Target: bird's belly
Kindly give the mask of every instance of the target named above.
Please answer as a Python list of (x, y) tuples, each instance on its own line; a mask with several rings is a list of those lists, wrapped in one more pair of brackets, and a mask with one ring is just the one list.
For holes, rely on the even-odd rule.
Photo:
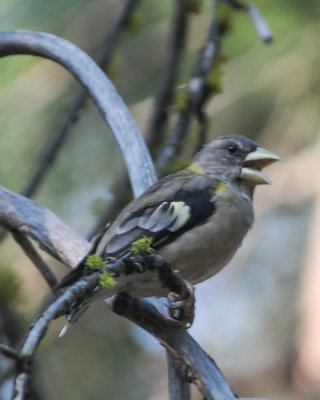
[(194, 284), (200, 283), (215, 274), (223, 268), (233, 256), (236, 251), (241, 244), (244, 237), (252, 225), (253, 215), (251, 204), (244, 200), (245, 204), (240, 204), (239, 201), (234, 203), (224, 203), (218, 204), (217, 213), (214, 215), (212, 223), (205, 223), (196, 227), (191, 230), (184, 233), (173, 242), (169, 244), (159, 251), (159, 254), (172, 263), (172, 268), (180, 271), (181, 277)]

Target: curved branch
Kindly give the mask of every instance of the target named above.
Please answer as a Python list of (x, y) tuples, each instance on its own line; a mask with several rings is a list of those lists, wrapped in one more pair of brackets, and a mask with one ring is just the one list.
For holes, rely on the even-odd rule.
[(42, 249), (66, 265), (72, 268), (76, 267), (86, 255), (91, 247), (88, 241), (66, 224), (58, 217), (54, 213), (30, 199), (26, 198), (0, 186), (0, 225), (10, 230), (16, 230), (30, 237), (36, 241)]
[(13, 400), (21, 400), (26, 398), (30, 383), (30, 371), (32, 367), (34, 354), (49, 325), (52, 320), (64, 314), (69, 310), (71, 305), (78, 297), (83, 296), (91, 291), (97, 286), (99, 279), (99, 273), (95, 273), (79, 281), (71, 287), (52, 304), (51, 304), (32, 326), (27, 336), (21, 349), (19, 357), (20, 359), (17, 368), (17, 374), (15, 378), (14, 392), (12, 396)]
[(28, 54), (48, 58), (62, 65), (71, 72), (74, 76), (86, 89), (113, 133), (121, 149), (126, 165), (135, 197), (143, 193), (156, 179), (156, 173), (149, 152), (137, 127), (127, 108), (111, 82), (92, 59), (78, 47), (63, 39), (48, 33), (18, 30), (0, 32), (0, 57), (17, 54)]
[[(44, 177), (48, 169), (52, 164), (66, 137), (79, 112), (87, 99), (88, 95), (86, 91), (81, 90), (80, 92), (75, 95), (68, 108), (60, 124), (52, 134), (42, 153), (40, 154), (37, 165), (33, 174), (23, 190), (22, 194), (27, 197), (31, 197), (38, 188)], [(128, 23), (135, 8), (138, 4), (140, 0), (128, 0), (117, 19), (115, 20), (102, 41), (97, 59), (97, 64), (104, 70), (109, 63), (112, 53), (122, 31)]]
[[(0, 32), (0, 56), (16, 54), (32, 54), (52, 59), (67, 68), (87, 90), (114, 134), (123, 154), (130, 177), (135, 197), (145, 191), (156, 179), (154, 168), (147, 148), (129, 112), (110, 81), (91, 59), (77, 47), (64, 40), (49, 34), (25, 31)], [(89, 251), (90, 245), (87, 241), (66, 225), (50, 211), (30, 200), (0, 187), (0, 223), (10, 229), (16, 229), (32, 237), (48, 252), (71, 267), (76, 266)], [(200, 382), (199, 386), (209, 399), (233, 399), (238, 398), (228, 386), (215, 364), (201, 349), (190, 345), (193, 340), (184, 330), (183, 335), (174, 333), (176, 328), (172, 326), (166, 329), (166, 337), (161, 337), (163, 322), (159, 313), (155, 312), (152, 318), (148, 318), (148, 310), (139, 313), (136, 320), (130, 314), (128, 304), (121, 313), (142, 326), (142, 322), (146, 324), (150, 323), (150, 331), (171, 351), (173, 355), (180, 359), (195, 372), (195, 381)], [(23, 399), (30, 377), (28, 370), (37, 346), (52, 319), (65, 312), (74, 300), (89, 292), (97, 285), (98, 277), (96, 273), (78, 282), (69, 289), (45, 311), (30, 331), (26, 338), (20, 354), (26, 364), (17, 372), (14, 399)], [(201, 370), (195, 367), (197, 357), (199, 359)], [(215, 387), (215, 394), (210, 388)]]
[(231, 389), (227, 383), (223, 375), (215, 363), (189, 334), (180, 326), (159, 313), (153, 305), (142, 299), (132, 298), (126, 293), (121, 293), (120, 295), (106, 302), (114, 312), (130, 320), (144, 329), (156, 338), (168, 351), (174, 359), (177, 365), (182, 368), (181, 372), (184, 372), (185, 378), (196, 384), (198, 388), (207, 399), (226, 400), (230, 400), (234, 399), (245, 400), (244, 397), (240, 399)]

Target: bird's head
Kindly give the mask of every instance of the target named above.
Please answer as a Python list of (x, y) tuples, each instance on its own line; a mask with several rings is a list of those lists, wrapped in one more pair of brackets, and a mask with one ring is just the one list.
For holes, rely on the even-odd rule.
[(276, 161), (280, 161), (280, 157), (273, 153), (260, 147), (254, 142), (240, 135), (221, 136), (208, 144), (196, 155), (194, 163), (200, 169), (207, 173), (233, 181), (241, 181), (254, 188), (256, 185), (272, 183), (269, 178), (262, 174), (261, 170)]

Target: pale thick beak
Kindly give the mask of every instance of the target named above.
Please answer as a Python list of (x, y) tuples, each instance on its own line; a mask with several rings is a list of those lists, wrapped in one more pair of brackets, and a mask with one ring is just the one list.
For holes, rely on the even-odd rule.
[(266, 176), (261, 173), (261, 170), (273, 163), (282, 159), (279, 156), (271, 152), (260, 147), (258, 147), (255, 151), (248, 154), (243, 164), (243, 167), (240, 174), (241, 178), (247, 181), (252, 184), (256, 185), (261, 184), (270, 184), (271, 180)]

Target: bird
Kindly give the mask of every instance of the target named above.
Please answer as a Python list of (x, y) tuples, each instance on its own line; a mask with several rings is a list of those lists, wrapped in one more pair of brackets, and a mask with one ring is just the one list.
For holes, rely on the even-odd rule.
[[(253, 197), (256, 186), (271, 183), (270, 179), (260, 171), (280, 159), (278, 155), (261, 147), (253, 141), (243, 136), (234, 134), (219, 137), (203, 147), (195, 156), (190, 166), (183, 170), (160, 179), (138, 198), (129, 203), (108, 227), (96, 246), (96, 254), (104, 258), (118, 258), (130, 253), (132, 243), (144, 237), (152, 238), (152, 248), (173, 266), (181, 278), (193, 285), (205, 281), (220, 271), (231, 259), (242, 243), (254, 220)], [(126, 291), (133, 296), (144, 297), (160, 297), (165, 295), (164, 289), (156, 282), (154, 273), (147, 271), (145, 273), (133, 274), (121, 279), (110, 293), (105, 292), (105, 297), (120, 291)], [(60, 287), (69, 285), (82, 276), (84, 268), (82, 264), (62, 279)]]

